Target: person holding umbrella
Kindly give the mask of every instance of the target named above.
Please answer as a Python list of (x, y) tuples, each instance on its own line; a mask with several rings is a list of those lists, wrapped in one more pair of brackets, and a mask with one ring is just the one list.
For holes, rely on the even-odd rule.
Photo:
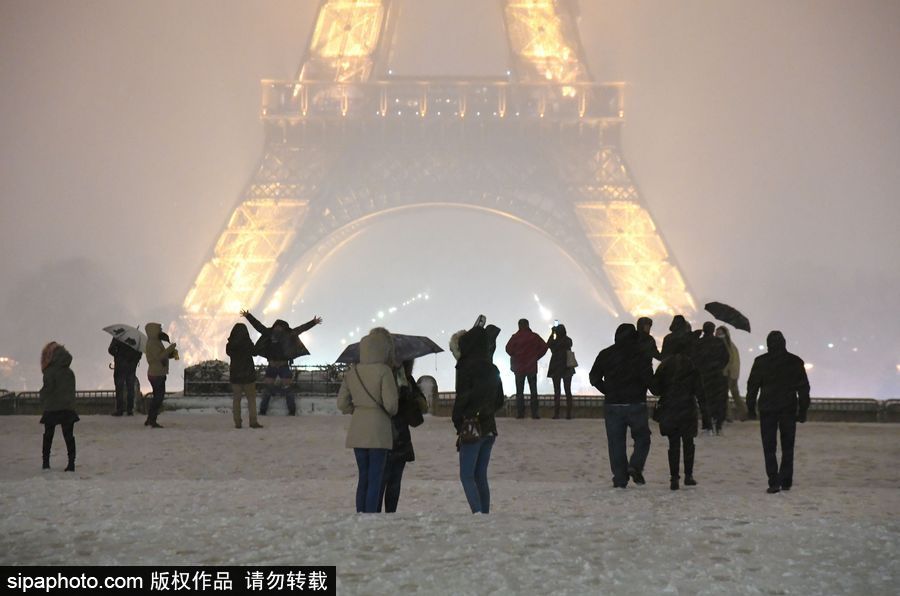
[(107, 352), (114, 358), (113, 368), (116, 397), (116, 409), (111, 415), (121, 417), (125, 412), (129, 416), (133, 416), (136, 380), (136, 369), (142, 358), (147, 339), (137, 328), (124, 325), (114, 325), (103, 329), (114, 335)]

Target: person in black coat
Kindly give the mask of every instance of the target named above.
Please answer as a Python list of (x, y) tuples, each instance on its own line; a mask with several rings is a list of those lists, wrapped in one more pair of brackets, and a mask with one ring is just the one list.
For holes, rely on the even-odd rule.
[(727, 412), (728, 378), (722, 373), (728, 364), (730, 356), (725, 342), (715, 335), (715, 324), (707, 321), (703, 326), (703, 336), (694, 343), (693, 350), (689, 355), (702, 376), (704, 389), (708, 406), (703, 418), (703, 427), (717, 435), (721, 435)]
[(108, 352), (114, 359), (114, 383), (116, 395), (116, 408), (112, 415), (121, 417), (125, 412), (129, 416), (133, 416), (135, 396), (136, 374), (136, 369), (142, 358), (142, 353), (121, 341), (113, 339), (109, 345)]
[(657, 368), (650, 390), (660, 397), (653, 417), (659, 424), (660, 433), (669, 439), (668, 457), (670, 473), (670, 489), (679, 490), (679, 462), (682, 445), (684, 456), (684, 485), (697, 485), (693, 473), (695, 450), (694, 439), (697, 435), (698, 403), (701, 410), (705, 409), (703, 382), (700, 373), (686, 352), (687, 344), (677, 342), (667, 358)]
[[(589, 375), (591, 384), (605, 395), (604, 413), (608, 443), (610, 465), (613, 475), (613, 487), (626, 488), (630, 476), (637, 484), (645, 484), (642, 473), (650, 448), (650, 433), (646, 404), (646, 394), (653, 375), (651, 362), (639, 345), (634, 324), (626, 323), (619, 326), (615, 333), (615, 343), (598, 354)], [(634, 442), (634, 451), (629, 461), (627, 455), (627, 432), (629, 428)]]
[[(460, 468), (460, 479), (468, 502), (473, 513), (490, 513), (490, 494), (487, 471), (492, 449), (497, 435), (495, 412), (502, 408), (505, 400), (499, 371), (492, 361), (499, 329), (491, 324), (486, 327), (477, 324), (458, 340), (460, 357), (456, 367), (456, 396), (452, 412), (452, 421), (457, 431)], [(480, 435), (474, 442), (463, 442), (460, 433), (466, 420), (474, 420)]]
[(569, 366), (568, 353), (572, 350), (573, 342), (567, 335), (566, 326), (559, 324), (554, 326), (546, 343), (551, 353), (551, 357), (548, 368), (548, 378), (552, 379), (554, 390), (554, 412), (553, 419), (559, 419), (561, 384), (565, 387), (567, 409), (566, 419), (571, 419), (573, 403), (571, 384), (575, 369)]
[(243, 323), (237, 323), (233, 327), (227, 341), (226, 348), (226, 354), (230, 357), (229, 380), (232, 386), (233, 396), (233, 419), (235, 428), (242, 428), (241, 401), (242, 395), (247, 397), (249, 424), (250, 428), (262, 428), (257, 419), (256, 400), (256, 385), (257, 375), (253, 357), (255, 353), (255, 347), (247, 328)]
[(284, 393), (289, 415), (294, 416), (296, 412), (295, 400), (291, 387), (293, 372), (290, 367), (293, 359), (309, 353), (299, 338), (300, 334), (322, 323), (322, 318), (317, 316), (301, 326), (292, 329), (286, 321), (280, 319), (276, 320), (272, 327), (266, 327), (248, 311), (244, 310), (239, 314), (247, 319), (260, 335), (256, 343), (257, 354), (268, 360), (264, 376), (264, 394), (259, 407), (259, 415), (265, 415), (274, 388)]
[(385, 513), (396, 512), (401, 490), (402, 477), (406, 464), (415, 461), (415, 457), (410, 428), (418, 426), (424, 422), (423, 414), (427, 409), (427, 401), (412, 375), (414, 360), (404, 361), (397, 373), (398, 395), (398, 412), (391, 418), (394, 429), (393, 446), (387, 459), (382, 490), (382, 496)]
[[(758, 405), (761, 435), (769, 486), (767, 492), (774, 493), (792, 488), (794, 446), (797, 422), (805, 423), (810, 402), (810, 387), (803, 359), (787, 351), (785, 338), (780, 331), (774, 330), (767, 335), (768, 352), (755, 359), (748, 379), (747, 390), (747, 406), (749, 417), (755, 419)], [(777, 457), (777, 440), (779, 433), (781, 438), (781, 450), (782, 456), (780, 466)]]
[(637, 321), (636, 326), (638, 337), (638, 342), (645, 354), (651, 359), (661, 360), (662, 358), (655, 339), (650, 333), (653, 323), (652, 319), (645, 317), (640, 317)]
[(80, 420), (75, 410), (76, 404), (76, 378), (71, 368), (72, 356), (64, 347), (56, 342), (49, 342), (43, 349), (41, 355), (41, 366), (43, 377), (43, 383), (39, 394), (43, 412), (40, 422), (45, 428), (42, 447), (42, 469), (50, 469), (50, 456), (56, 425), (61, 427), (67, 450), (68, 464), (64, 471), (72, 472), (75, 470), (76, 444), (74, 434), (74, 424)]

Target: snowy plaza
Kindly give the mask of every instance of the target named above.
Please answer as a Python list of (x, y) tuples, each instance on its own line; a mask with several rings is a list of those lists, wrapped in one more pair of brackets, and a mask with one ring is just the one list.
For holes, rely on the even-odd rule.
[(354, 513), (355, 462), (344, 442), (349, 416), (263, 416), (264, 430), (233, 429), (229, 413), (166, 413), (160, 418), (166, 429), (147, 430), (138, 418), (84, 416), (76, 426), (79, 453), (76, 473), (63, 473), (65, 447), (57, 441), (49, 472), (40, 471), (41, 427), (36, 416), (11, 416), (2, 418), (0, 487), (5, 514), (0, 525), (0, 564), (9, 565), (336, 565), (339, 594), (421, 593), (434, 594), (894, 594), (900, 574), (896, 561), (900, 540), (900, 468), (900, 426), (889, 424), (809, 423), (798, 427), (795, 486), (791, 492), (768, 496), (757, 423), (747, 422), (727, 426), (725, 436), (698, 438), (696, 487), (669, 491), (665, 444), (655, 426), (645, 485), (619, 490), (611, 488), (603, 420), (498, 420), (499, 435), (490, 466), (492, 514), (470, 515), (459, 481), (453, 430), (448, 418), (430, 417), (413, 434), (417, 460), (406, 468), (398, 514), (367, 515)]

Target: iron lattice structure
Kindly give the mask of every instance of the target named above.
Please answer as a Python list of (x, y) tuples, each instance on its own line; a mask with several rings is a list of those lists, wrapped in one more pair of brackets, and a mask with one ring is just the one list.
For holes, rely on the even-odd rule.
[(543, 232), (583, 268), (611, 310), (635, 316), (694, 311), (696, 306), (645, 205), (622, 157), (620, 132), (624, 117), (622, 84), (592, 82), (583, 54), (573, 13), (558, 0), (500, 0), (510, 56), (510, 76), (500, 79), (405, 79), (388, 74), (389, 53), (400, 6), (391, 0), (321, 0), (306, 56), (294, 81), (262, 80), (262, 118), (265, 128), (265, 148), (258, 168), (185, 299), (179, 337), (190, 360), (217, 356), (217, 347), (242, 308), (276, 311), (298, 294), (319, 263), (377, 214), (413, 207), (448, 205), (477, 209), (509, 217)]

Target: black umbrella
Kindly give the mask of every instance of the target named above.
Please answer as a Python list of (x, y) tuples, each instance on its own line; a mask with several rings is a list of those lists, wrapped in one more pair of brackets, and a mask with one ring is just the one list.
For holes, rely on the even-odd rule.
[(705, 305), (705, 310), (711, 314), (718, 320), (731, 325), (737, 329), (743, 330), (749, 332), (751, 331), (750, 323), (747, 317), (733, 307), (719, 302), (710, 302)]
[[(394, 342), (395, 352), (395, 356), (398, 363), (410, 360), (429, 354), (443, 352), (444, 350), (428, 337), (397, 334), (391, 334)], [(351, 364), (359, 362), (359, 342), (348, 345), (335, 362)]]

